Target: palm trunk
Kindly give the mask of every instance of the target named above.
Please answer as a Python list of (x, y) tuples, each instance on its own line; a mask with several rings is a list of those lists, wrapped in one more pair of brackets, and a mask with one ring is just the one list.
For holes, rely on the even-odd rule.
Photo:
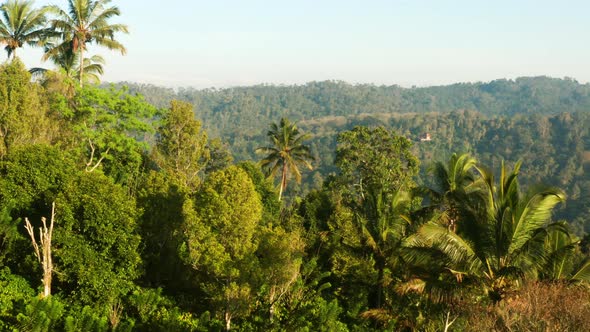
[(383, 291), (384, 275), (385, 263), (384, 258), (379, 257), (377, 258), (378, 276), (377, 292), (376, 297), (377, 295), (376, 301), (376, 305), (377, 309), (382, 307), (383, 297)]
[(80, 49), (80, 63), (79, 74), (79, 78), (80, 86), (83, 87), (83, 78), (84, 60), (84, 48), (81, 44)]
[(286, 181), (287, 169), (287, 165), (285, 164), (283, 164), (281, 179), (279, 197), (279, 201), (281, 201), (283, 192), (286, 187)]

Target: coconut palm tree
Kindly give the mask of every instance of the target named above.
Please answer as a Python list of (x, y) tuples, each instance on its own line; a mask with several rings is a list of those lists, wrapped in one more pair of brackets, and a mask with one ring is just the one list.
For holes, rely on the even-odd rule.
[(459, 281), (469, 279), (481, 285), (492, 300), (499, 301), (514, 282), (527, 277), (536, 278), (546, 261), (547, 252), (544, 243), (553, 230), (567, 231), (562, 224), (549, 221), (554, 207), (565, 199), (565, 194), (559, 189), (542, 186), (533, 187), (525, 195), (521, 193), (518, 182), (519, 161), (511, 171), (502, 163), (500, 178), (496, 185), (492, 172), (481, 166), (476, 167), (481, 178), (482, 190), (475, 193), (479, 198), (467, 201), (474, 213), (473, 218), (463, 220), (456, 234), (452, 232), (443, 224), (435, 220), (427, 223), (418, 229), (417, 233), (405, 241), (409, 248), (420, 249), (429, 248), (433, 251), (411, 251), (408, 258), (418, 265), (432, 263), (432, 255), (439, 255), (444, 263), (440, 273), (449, 273)]
[[(80, 63), (78, 55), (69, 48), (70, 45), (63, 45), (66, 49), (51, 55), (50, 60), (57, 66), (59, 71), (66, 77), (70, 79), (78, 79), (82, 76), (82, 82), (87, 83), (96, 84), (100, 83), (100, 77), (104, 72), (103, 66), (105, 62), (104, 58), (98, 55), (95, 55), (85, 59), (84, 60), (83, 75), (80, 74)], [(30, 70), (33, 77), (41, 77), (49, 70), (37, 67)], [(53, 47), (50, 44), (48, 48)]]
[(51, 31), (45, 27), (47, 20), (46, 15), (48, 11), (47, 6), (36, 10), (33, 6), (35, 1), (27, 0), (10, 0), (0, 7), (0, 43), (5, 44), (5, 49), (9, 58), (16, 56), (16, 49), (22, 47), (26, 44), (33, 46), (40, 46), (45, 38), (47, 38)]
[(271, 129), (267, 134), (272, 144), (271, 146), (261, 147), (256, 150), (257, 153), (265, 153), (269, 154), (260, 162), (268, 177), (275, 177), (280, 171), (281, 179), (279, 186), (279, 200), (281, 200), (283, 193), (287, 186), (288, 180), (292, 175), (298, 183), (301, 181), (301, 173), (299, 169), (300, 164), (311, 170), (312, 167), (309, 161), (315, 159), (311, 156), (309, 147), (302, 143), (310, 137), (306, 134), (301, 134), (296, 125), (291, 123), (288, 119), (282, 118), (279, 124), (271, 123)]
[(88, 44), (94, 44), (105, 47), (111, 50), (115, 50), (120, 51), (123, 55), (127, 53), (125, 47), (115, 39), (115, 33), (119, 32), (128, 33), (128, 29), (126, 25), (120, 24), (109, 24), (108, 20), (113, 17), (120, 15), (120, 11), (117, 6), (106, 7), (112, 0), (68, 0), (68, 10), (67, 12), (55, 6), (50, 7), (52, 12), (58, 17), (50, 22), (51, 28), (60, 33), (60, 42), (55, 44), (55, 46), (47, 50), (44, 56), (44, 60), (57, 56), (57, 54), (71, 49), (73, 53), (77, 53), (79, 61), (79, 79), (81, 84), (83, 84), (85, 65), (84, 53)]

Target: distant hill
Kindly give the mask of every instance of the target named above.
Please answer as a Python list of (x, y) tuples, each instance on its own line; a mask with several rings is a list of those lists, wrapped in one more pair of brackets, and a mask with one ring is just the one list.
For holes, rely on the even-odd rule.
[(378, 86), (367, 84), (352, 85), (344, 82), (336, 81), (311, 82), (304, 85), (281, 86), (283, 85), (261, 85), (221, 89), (201, 89), (183, 88), (176, 90), (151, 85), (122, 82), (116, 85), (127, 85), (131, 90), (145, 95), (150, 102), (160, 106), (166, 106), (171, 99), (181, 99), (193, 102), (199, 107), (197, 114), (202, 116), (204, 120), (217, 113), (230, 112), (234, 113), (236, 105), (241, 107), (237, 113), (245, 117), (255, 110), (257, 114), (271, 117), (285, 115), (298, 120), (326, 116), (359, 114), (364, 113), (407, 113), (448, 112), (456, 110), (475, 110), (485, 115), (546, 114), (585, 111), (590, 110), (590, 84), (581, 84), (570, 78), (561, 79), (542, 77), (524, 77), (513, 80), (500, 79), (485, 83), (461, 83), (444, 86), (405, 88), (396, 85), (390, 86)]
[[(524, 161), (522, 175), (525, 184), (541, 182), (558, 186), (566, 190), (570, 199), (559, 215), (575, 223), (577, 233), (590, 232), (590, 222), (586, 222), (586, 217), (590, 212), (590, 85), (579, 83), (571, 79), (558, 79), (546, 77), (526, 77), (513, 80), (497, 80), (487, 83), (466, 83), (424, 88), (405, 88), (396, 86), (353, 85), (335, 81), (313, 82), (299, 86), (281, 86), (263, 85), (225, 89), (183, 89), (175, 90), (148, 85), (125, 83), (131, 91), (143, 94), (149, 102), (164, 108), (173, 98), (188, 101), (195, 105), (195, 113), (209, 133), (225, 142), (237, 160), (261, 158), (253, 153), (256, 147), (266, 144), (265, 134), (270, 124), (285, 116), (297, 122), (303, 130), (312, 134), (310, 144), (316, 157), (315, 170), (304, 175), (304, 184), (298, 190), (306, 191), (321, 184), (321, 180), (334, 171), (333, 160), (337, 134), (358, 125), (384, 126), (414, 141), (414, 151), (423, 163), (423, 173), (434, 160), (445, 160), (454, 152), (470, 152), (484, 163), (498, 169), (502, 159), (511, 163), (520, 159)], [(428, 133), (432, 141), (420, 142), (419, 138)]]

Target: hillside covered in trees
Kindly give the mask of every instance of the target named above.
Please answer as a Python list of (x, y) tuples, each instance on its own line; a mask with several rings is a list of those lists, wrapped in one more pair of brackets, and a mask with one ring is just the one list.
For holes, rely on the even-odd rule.
[[(121, 12), (107, 0), (68, 0), (66, 10), (53, 5), (36, 8), (31, 0), (9, 0), (0, 6), (0, 40), (9, 58), (0, 68), (0, 331), (10, 331), (426, 331), (590, 331), (590, 225), (586, 222), (590, 211), (590, 131), (590, 87), (570, 79), (532, 78), (424, 88), (409, 88), (317, 82), (299, 86), (258, 86), (216, 90), (170, 89), (134, 84), (98, 86), (105, 59), (87, 54), (89, 44), (126, 53), (115, 37), (128, 31), (126, 25), (112, 22)], [(27, 68), (16, 55), (24, 45), (41, 47), (56, 69)]]
[[(590, 326), (588, 307), (590, 268), (587, 242), (559, 215), (570, 203), (561, 187), (541, 185), (536, 172), (546, 172), (538, 158), (528, 165), (511, 159), (504, 162), (494, 148), (511, 149), (512, 156), (539, 151), (553, 154), (557, 164), (576, 155), (586, 131), (564, 133), (561, 128), (584, 128), (585, 113), (524, 117), (487, 117), (474, 111), (374, 116), (361, 115), (338, 118), (301, 120), (302, 127), (285, 119), (269, 122), (249, 138), (260, 137), (259, 154), (256, 159), (237, 162), (228, 149), (235, 147), (222, 136), (214, 139), (195, 116), (193, 104), (175, 100), (159, 109), (128, 89), (81, 86), (57, 73), (35, 83), (18, 58), (0, 66), (0, 101), (7, 106), (1, 114), (0, 175), (0, 325), (3, 330), (66, 331), (264, 331), (479, 330), (502, 329), (585, 330)], [(466, 137), (474, 137), (471, 148), (491, 163), (485, 163), (471, 154), (449, 152)], [(509, 140), (545, 137), (548, 147), (516, 148)], [(310, 176), (305, 193), (297, 187), (297, 174)], [(575, 169), (568, 181), (584, 181), (584, 167)], [(415, 141), (426, 129), (431, 133), (431, 141)], [(314, 171), (305, 173), (310, 163)], [(572, 202), (588, 202), (579, 197)]]
[[(590, 131), (590, 85), (579, 83), (571, 79), (557, 79), (545, 77), (532, 77), (513, 80), (498, 80), (487, 83), (470, 83), (421, 88), (404, 88), (397, 86), (352, 85), (341, 82), (315, 82), (300, 86), (261, 86), (203, 90), (187, 89), (175, 90), (148, 85), (125, 83), (131, 91), (142, 94), (154, 105), (166, 106), (172, 98), (188, 101), (195, 105), (194, 112), (212, 137), (221, 137), (236, 160), (252, 160), (260, 157), (255, 154), (256, 148), (265, 142), (266, 125), (284, 116), (296, 121), (304, 131), (311, 134), (310, 144), (316, 160), (314, 171), (304, 173), (303, 191), (320, 186), (322, 180), (335, 171), (334, 161), (337, 133), (360, 125), (386, 127), (415, 142), (414, 151), (422, 161), (423, 175), (434, 160), (447, 160), (453, 152), (469, 152), (483, 162), (497, 169), (503, 159), (512, 162), (522, 160), (525, 166), (521, 175), (525, 184), (543, 182), (564, 188), (569, 197), (566, 205), (559, 209), (559, 215), (571, 221), (580, 236), (590, 230), (586, 217), (590, 211)], [(419, 143), (420, 138), (427, 133), (431, 134), (432, 141)]]

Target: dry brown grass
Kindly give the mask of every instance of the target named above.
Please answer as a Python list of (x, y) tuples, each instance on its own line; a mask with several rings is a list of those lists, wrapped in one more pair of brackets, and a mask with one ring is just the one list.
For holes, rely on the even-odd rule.
[(585, 286), (570, 285), (562, 283), (548, 283), (534, 282), (524, 286), (505, 300), (494, 306), (465, 308), (467, 312), (467, 323), (464, 330), (473, 331), (542, 331), (546, 332), (575, 331), (590, 331), (590, 290)]

